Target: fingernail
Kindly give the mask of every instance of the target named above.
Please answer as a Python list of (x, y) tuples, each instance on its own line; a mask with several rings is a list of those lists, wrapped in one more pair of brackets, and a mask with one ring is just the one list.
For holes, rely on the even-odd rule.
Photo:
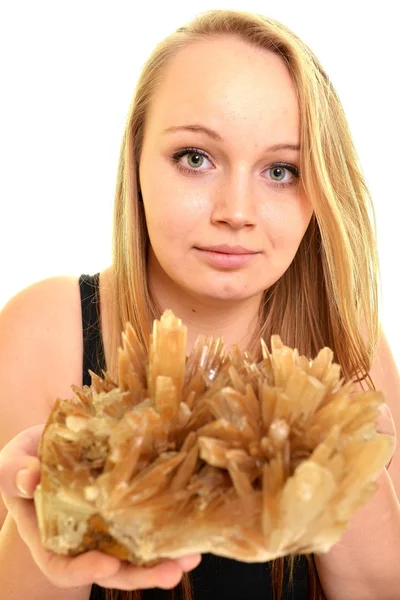
[(378, 408), (381, 414), (388, 417), (391, 416), (391, 413), (389, 408), (386, 403), (380, 404)]
[(18, 489), (21, 495), (26, 496), (24, 497), (29, 497), (30, 495), (27, 490), (27, 480), (29, 469), (25, 468), (18, 471), (16, 477), (16, 486)]

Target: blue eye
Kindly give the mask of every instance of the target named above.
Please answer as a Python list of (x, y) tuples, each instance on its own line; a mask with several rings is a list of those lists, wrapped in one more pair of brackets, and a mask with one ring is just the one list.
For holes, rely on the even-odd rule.
[[(177, 168), (181, 171), (190, 175), (199, 176), (203, 175), (206, 171), (200, 168), (204, 163), (204, 159), (211, 161), (207, 154), (202, 150), (195, 148), (185, 148), (173, 154), (172, 159)], [(269, 167), (264, 171), (274, 171), (278, 172), (278, 176), (283, 175), (287, 172), (292, 173), (292, 178), (288, 181), (284, 181), (280, 182), (273, 179), (270, 180), (269, 184), (279, 188), (283, 188), (295, 185), (298, 183), (299, 177), (299, 170), (293, 165), (282, 162), (276, 162)], [(194, 166), (192, 167), (182, 164), (181, 158), (186, 156), (195, 158)]]

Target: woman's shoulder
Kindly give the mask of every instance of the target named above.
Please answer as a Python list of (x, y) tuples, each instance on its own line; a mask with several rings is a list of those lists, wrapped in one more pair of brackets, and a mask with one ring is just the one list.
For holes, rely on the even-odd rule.
[(35, 282), (19, 291), (7, 301), (0, 311), (0, 329), (1, 333), (0, 354), (12, 351), (14, 358), (14, 364), (18, 364), (21, 376), (24, 371), (31, 378), (40, 378), (40, 383), (48, 392), (49, 396), (71, 397), (71, 384), (82, 385), (82, 358), (83, 346), (81, 301), (78, 275), (57, 275)]

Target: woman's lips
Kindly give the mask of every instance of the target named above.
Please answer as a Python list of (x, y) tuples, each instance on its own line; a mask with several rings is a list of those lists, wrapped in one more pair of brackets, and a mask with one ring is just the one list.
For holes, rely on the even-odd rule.
[(257, 252), (242, 253), (240, 254), (220, 252), (205, 249), (195, 248), (195, 249), (199, 254), (202, 257), (210, 264), (214, 266), (226, 268), (234, 268), (239, 267), (246, 264), (255, 258), (259, 253)]

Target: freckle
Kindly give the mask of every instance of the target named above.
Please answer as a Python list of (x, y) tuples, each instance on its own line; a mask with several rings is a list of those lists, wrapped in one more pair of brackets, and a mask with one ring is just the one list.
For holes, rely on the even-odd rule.
[(196, 310), (194, 309), (192, 309), (192, 312), (196, 313)]

